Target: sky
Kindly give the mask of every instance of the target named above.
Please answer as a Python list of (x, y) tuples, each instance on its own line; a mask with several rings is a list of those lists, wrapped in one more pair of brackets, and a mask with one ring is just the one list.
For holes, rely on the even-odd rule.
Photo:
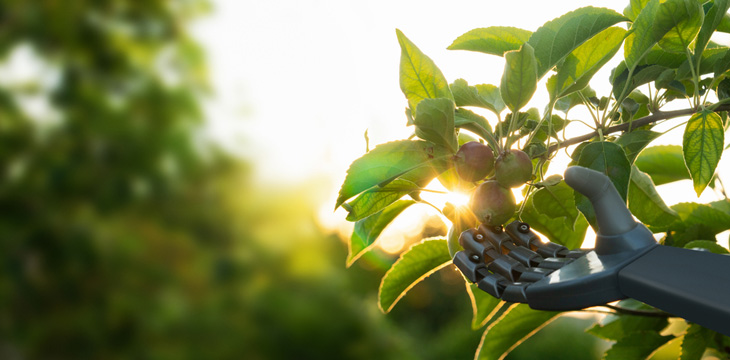
[[(397, 27), (440, 67), (448, 81), (464, 78), (471, 84), (487, 83), (498, 85), (504, 65), (502, 58), (471, 52), (445, 50), (455, 38), (471, 29), (492, 26), (514, 26), (533, 31), (545, 22), (582, 6), (606, 7), (621, 12), (629, 1), (551, 1), (529, 0), (511, 2), (481, 1), (337, 1), (295, 0), (285, 1), (213, 0), (213, 13), (195, 24), (194, 33), (207, 51), (215, 96), (208, 101), (207, 110), (211, 121), (210, 132), (230, 149), (253, 162), (257, 181), (275, 186), (314, 181), (331, 191), (323, 198), (318, 218), (326, 227), (347, 227), (342, 210), (332, 213), (335, 197), (349, 164), (364, 153), (366, 148), (364, 134), (367, 129), (371, 147), (377, 144), (408, 137), (413, 130), (405, 126), (406, 100), (399, 87), (398, 78), (400, 52), (395, 32)], [(708, 190), (698, 200), (689, 181), (659, 187), (669, 205), (684, 201), (714, 201), (717, 195)], [(609, 72), (618, 62), (618, 58), (598, 73), (592, 86), (601, 95), (608, 95), (607, 80)], [(656, 140), (653, 144), (681, 143), (681, 131), (674, 131)], [(530, 104), (542, 109), (546, 100), (546, 92), (542, 85)], [(721, 176), (730, 182), (730, 161), (725, 157), (720, 164)], [(560, 173), (568, 161), (564, 159), (556, 161), (553, 172)]]

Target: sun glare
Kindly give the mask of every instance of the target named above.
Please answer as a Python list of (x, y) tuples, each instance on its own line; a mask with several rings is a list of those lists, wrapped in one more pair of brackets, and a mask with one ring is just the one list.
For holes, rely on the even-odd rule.
[(469, 195), (465, 193), (456, 191), (452, 192), (450, 192), (446, 194), (446, 201), (452, 204), (457, 207), (462, 206), (468, 205), (469, 199)]

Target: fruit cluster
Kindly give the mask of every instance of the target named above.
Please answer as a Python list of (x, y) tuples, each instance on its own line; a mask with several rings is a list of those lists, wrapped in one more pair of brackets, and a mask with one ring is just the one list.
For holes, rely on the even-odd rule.
[(531, 179), (533, 169), (531, 160), (525, 152), (514, 149), (504, 151), (495, 158), (495, 154), (490, 147), (475, 141), (471, 141), (464, 144), (460, 147), (455, 157), (455, 167), (460, 178), (465, 181), (476, 182), (485, 179), (473, 192), (469, 202), (469, 206), (476, 217), (484, 224), (492, 226), (502, 225), (512, 217), (516, 210), (516, 201), (510, 188), (519, 187)]

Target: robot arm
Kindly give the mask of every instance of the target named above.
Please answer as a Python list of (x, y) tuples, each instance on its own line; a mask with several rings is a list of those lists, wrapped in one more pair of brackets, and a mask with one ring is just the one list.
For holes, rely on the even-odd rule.
[(453, 261), (465, 276), (482, 290), (505, 301), (527, 303), (534, 309), (547, 310), (576, 310), (631, 297), (724, 334), (730, 336), (730, 257), (706, 252), (658, 245), (649, 230), (642, 224), (636, 222), (611, 182), (606, 176), (596, 171), (576, 166), (568, 169), (565, 174), (566, 183), (588, 198), (594, 207), (598, 224), (596, 247), (592, 250), (570, 250), (555, 243), (544, 243), (532, 232), (527, 224), (516, 221), (503, 228), (491, 228), (483, 225), (463, 232), (459, 240), (464, 249), (455, 254)]

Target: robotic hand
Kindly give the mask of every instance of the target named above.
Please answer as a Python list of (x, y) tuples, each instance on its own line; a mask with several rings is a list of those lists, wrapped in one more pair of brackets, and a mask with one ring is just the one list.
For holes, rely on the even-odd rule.
[(455, 253), (453, 262), (465, 276), (482, 290), (505, 301), (527, 303), (531, 308), (541, 310), (575, 310), (598, 305), (630, 297), (724, 334), (730, 336), (730, 256), (713, 253), (659, 245), (649, 230), (642, 224), (636, 222), (608, 177), (597, 171), (575, 166), (565, 170), (565, 182), (590, 200), (594, 208), (598, 224), (596, 247), (591, 250), (571, 250), (554, 243), (543, 243), (530, 229), (528, 224), (515, 221), (503, 228), (494, 228), (483, 225), (463, 232), (458, 240), (465, 250)]

